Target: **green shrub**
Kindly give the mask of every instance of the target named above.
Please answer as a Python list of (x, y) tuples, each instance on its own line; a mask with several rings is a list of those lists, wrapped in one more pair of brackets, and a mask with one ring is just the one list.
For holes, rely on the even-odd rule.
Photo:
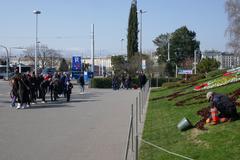
[(152, 78), (151, 81), (151, 87), (158, 87), (163, 86), (161, 85), (169, 80), (165, 78), (164, 78)]
[[(93, 78), (91, 81), (90, 87), (93, 88), (112, 88), (112, 78), (110, 77), (106, 77), (108, 78)], [(139, 81), (138, 77), (134, 77), (133, 79), (132, 77), (132, 87), (135, 86), (139, 87)]]
[(138, 77), (134, 77), (133, 79), (132, 77), (132, 86), (136, 85), (139, 86), (139, 81)]
[(93, 78), (91, 81), (91, 88), (112, 88), (112, 79), (108, 77), (106, 78)]

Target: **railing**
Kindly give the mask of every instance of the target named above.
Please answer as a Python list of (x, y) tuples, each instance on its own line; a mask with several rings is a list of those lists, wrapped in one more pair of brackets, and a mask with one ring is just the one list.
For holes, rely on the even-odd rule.
[[(144, 86), (139, 92), (138, 96), (136, 97), (136, 101), (135, 105), (133, 104), (131, 104), (131, 111), (129, 127), (128, 133), (127, 142), (125, 153), (124, 160), (135, 159), (133, 160), (138, 160), (139, 152), (139, 140), (141, 137), (142, 130), (144, 122), (145, 115), (143, 114), (146, 112), (147, 106), (148, 97), (150, 89), (150, 81), (147, 81), (147, 82)], [(130, 146), (131, 144), (131, 148), (130, 150)], [(135, 133), (134, 131), (135, 128)], [(135, 109), (135, 113), (134, 111)]]
[[(140, 91), (137, 97), (136, 96), (135, 113), (134, 110), (134, 104), (131, 105), (130, 125), (129, 126), (127, 141), (127, 144), (125, 152), (124, 160), (139, 160), (139, 153), (140, 143), (138, 142), (141, 142), (161, 151), (180, 158), (183, 159), (189, 160), (193, 160), (192, 158), (170, 151), (160, 146), (158, 146), (154, 144), (143, 139), (141, 138), (144, 124), (146, 109), (147, 111), (149, 92), (150, 94), (150, 89), (151, 85), (149, 80), (145, 85)], [(135, 131), (134, 133), (134, 128), (135, 127)], [(131, 146), (131, 151), (130, 148), (130, 144)], [(134, 126), (134, 122), (135, 122), (135, 126)]]

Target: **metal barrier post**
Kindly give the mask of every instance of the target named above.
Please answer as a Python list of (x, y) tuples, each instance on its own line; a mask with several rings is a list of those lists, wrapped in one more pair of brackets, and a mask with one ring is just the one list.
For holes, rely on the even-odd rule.
[(138, 114), (139, 117), (139, 121), (141, 124), (141, 107), (138, 102), (138, 100), (139, 102), (138, 97), (136, 97), (136, 107), (140, 108), (139, 109), (139, 113), (138, 111), (139, 115)]
[[(133, 137), (134, 137), (133, 132), (134, 132), (133, 129), (133, 124), (132, 126), (132, 152), (134, 152), (134, 148), (133, 143), (134, 142)], [(133, 105), (132, 103), (131, 110), (131, 115), (132, 125), (133, 123), (133, 116), (134, 118), (133, 111)]]
[(138, 135), (136, 135), (136, 152), (135, 156), (136, 154), (135, 160), (136, 160), (140, 159), (138, 157)]
[(136, 155), (135, 160), (138, 160), (138, 108), (136, 105), (136, 146), (135, 150), (136, 154), (134, 155)]
[[(141, 111), (141, 115), (143, 112), (143, 108), (141, 104), (141, 92), (139, 92), (139, 97), (138, 95), (139, 99), (139, 108), (140, 106), (142, 113)], [(140, 123), (142, 122), (141, 120)]]
[[(130, 141), (131, 135), (131, 131), (133, 134), (133, 127), (132, 129), (133, 122), (133, 118), (131, 114), (130, 124), (129, 129), (128, 139), (127, 142), (127, 146), (125, 154), (125, 160), (129, 159), (128, 158), (128, 153)], [(132, 146), (132, 151), (133, 149), (133, 144)]]
[(141, 95), (141, 102), (142, 100), (141, 104), (142, 102), (142, 108), (144, 108), (144, 92), (142, 90)]

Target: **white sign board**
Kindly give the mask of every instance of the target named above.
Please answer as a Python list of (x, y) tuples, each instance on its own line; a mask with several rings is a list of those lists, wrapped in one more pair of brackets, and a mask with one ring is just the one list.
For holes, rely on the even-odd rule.
[(178, 74), (192, 74), (192, 70), (188, 70), (180, 69), (178, 70)]
[(143, 70), (146, 69), (146, 60), (142, 60), (142, 68)]

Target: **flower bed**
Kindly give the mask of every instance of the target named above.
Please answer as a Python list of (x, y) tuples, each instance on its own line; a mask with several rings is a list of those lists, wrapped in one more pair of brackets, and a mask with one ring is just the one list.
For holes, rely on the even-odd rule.
[(235, 70), (230, 70), (227, 72), (223, 74), (223, 76), (218, 78), (211, 81), (209, 81), (207, 82), (194, 87), (195, 92), (196, 91), (209, 89), (225, 85), (231, 83), (240, 81), (240, 75), (239, 77), (240, 72), (240, 68)]

